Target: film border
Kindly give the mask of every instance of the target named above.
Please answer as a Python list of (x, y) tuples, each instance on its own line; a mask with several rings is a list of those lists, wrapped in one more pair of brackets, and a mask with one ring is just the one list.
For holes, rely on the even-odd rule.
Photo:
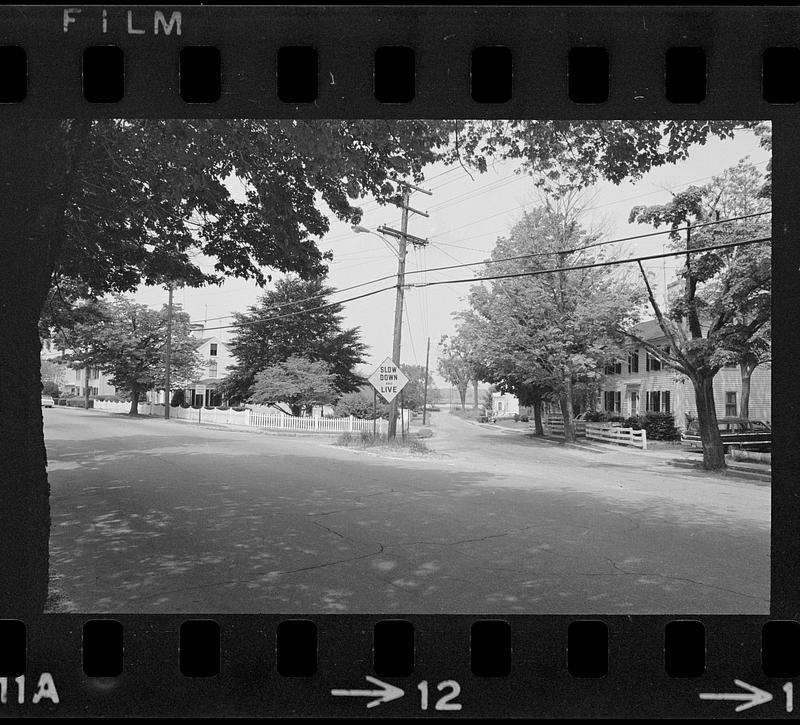
[[(250, 116), (279, 117), (482, 117), (771, 119), (774, 123), (774, 222), (777, 313), (772, 320), (783, 340), (793, 340), (789, 311), (800, 302), (794, 274), (800, 267), (800, 251), (792, 242), (800, 226), (792, 192), (800, 167), (796, 104), (768, 104), (761, 96), (761, 54), (765, 48), (797, 45), (800, 12), (791, 8), (562, 8), (412, 7), (229, 8), (169, 6), (162, 11), (182, 13), (181, 36), (150, 33), (155, 7), (108, 8), (107, 33), (102, 34), (101, 6), (81, 6), (80, 20), (63, 32), (63, 6), (0, 9), (0, 45), (21, 45), (28, 56), (28, 93), (25, 102), (0, 106), (4, 119), (63, 116), (178, 117)], [(359, 687), (371, 671), (371, 626), (383, 617), (376, 615), (309, 615), (319, 626), (319, 671), (314, 678), (284, 678), (274, 672), (273, 640), (277, 624), (288, 617), (208, 614), (221, 624), (223, 668), (214, 680), (184, 678), (178, 670), (176, 633), (185, 616), (116, 616), (126, 630), (126, 672), (114, 682), (86, 679), (80, 670), (80, 630), (90, 615), (49, 615), (28, 624), (28, 673), (53, 672), (61, 694), (60, 705), (22, 706), (20, 714), (61, 716), (122, 714), (385, 715), (420, 714), (399, 701), (373, 711), (332, 701), (330, 687)], [(506, 678), (476, 678), (469, 670), (468, 624), (492, 615), (479, 616), (409, 615), (419, 638), (415, 674), (407, 682), (455, 680), (461, 684), (462, 716), (661, 716), (731, 714), (687, 695), (704, 688), (664, 676), (657, 642), (671, 617), (590, 617), (608, 623), (610, 650), (609, 675), (599, 680), (574, 679), (563, 665), (567, 623), (584, 617), (508, 616), (513, 634), (512, 674)], [(799, 619), (800, 587), (796, 525), (798, 493), (793, 480), (799, 462), (790, 432), (777, 429), (773, 502), (770, 616), (694, 616), (706, 625), (708, 667), (702, 683), (721, 687), (737, 678), (756, 684), (768, 682), (760, 670), (760, 630), (768, 619)], [(80, 63), (85, 46), (114, 43), (126, 54), (125, 97), (117, 104), (89, 104), (81, 96)], [(285, 44), (317, 47), (320, 59), (319, 94), (315, 104), (283, 104), (276, 96), (274, 55)], [(469, 95), (469, 56), (473, 47), (497, 44), (511, 48), (514, 64), (513, 98), (505, 104), (477, 104)], [(210, 45), (222, 51), (222, 98), (217, 104), (186, 104), (177, 93), (179, 48)], [(669, 104), (663, 93), (663, 53), (672, 46), (704, 47), (708, 57), (707, 97), (696, 104)], [(416, 94), (409, 104), (380, 104), (372, 94), (372, 52), (383, 45), (401, 45), (415, 49)], [(566, 93), (566, 57), (574, 46), (606, 47), (610, 60), (610, 95), (603, 104), (574, 104)], [(776, 389), (786, 392), (774, 401), (776, 419), (792, 420), (798, 387), (789, 379), (794, 343), (775, 349)]]

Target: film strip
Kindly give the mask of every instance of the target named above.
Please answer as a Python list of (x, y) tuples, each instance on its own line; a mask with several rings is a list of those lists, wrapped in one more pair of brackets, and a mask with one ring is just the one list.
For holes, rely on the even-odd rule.
[[(154, 614), (94, 611), (0, 618), (0, 715), (29, 717), (132, 716), (403, 717), (796, 717), (793, 688), (800, 674), (800, 593), (796, 424), (797, 397), (792, 310), (797, 309), (800, 219), (794, 192), (800, 172), (800, 143), (796, 131), (800, 93), (800, 10), (779, 8), (270, 7), (49, 6), (0, 8), (0, 113), (5, 124), (53, 118), (480, 119), (687, 119), (771, 121), (773, 134), (772, 188), (775, 307), (771, 322), (778, 342), (772, 354), (775, 468), (771, 488), (768, 603), (758, 615), (718, 606), (718, 611), (601, 614), (594, 604), (570, 614), (477, 607), (471, 614), (449, 612), (445, 596), (439, 611), (346, 609), (235, 614), (205, 611)], [(720, 554), (703, 566), (737, 568)], [(745, 567), (736, 574), (744, 581), (756, 575)]]

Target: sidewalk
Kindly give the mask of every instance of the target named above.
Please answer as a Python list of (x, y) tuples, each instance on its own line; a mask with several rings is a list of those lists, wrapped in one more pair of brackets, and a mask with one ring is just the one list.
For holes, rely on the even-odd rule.
[[(601, 453), (615, 453), (635, 457), (644, 463), (662, 462), (666, 465), (693, 470), (702, 470), (702, 454), (698, 452), (691, 452), (677, 445), (670, 448), (650, 448), (643, 450), (630, 446), (580, 438), (575, 443), (565, 443), (561, 437), (549, 435), (535, 437), (538, 441)], [(715, 475), (728, 475), (763, 484), (771, 484), (771, 465), (735, 460), (726, 454), (726, 471)], [(533, 426), (525, 428), (507, 428), (493, 424), (482, 424), (467, 420), (478, 427), (505, 433), (532, 436)]]

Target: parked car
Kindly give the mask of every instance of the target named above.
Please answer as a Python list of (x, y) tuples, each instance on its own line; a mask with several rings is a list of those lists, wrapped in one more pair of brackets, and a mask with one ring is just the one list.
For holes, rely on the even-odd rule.
[[(771, 451), (771, 425), (764, 421), (731, 417), (721, 417), (717, 421), (725, 452), (728, 452), (730, 448), (739, 448), (754, 451)], [(691, 422), (681, 437), (682, 446), (692, 449), (702, 450), (698, 421)]]
[(50, 408), (54, 406), (55, 402), (52, 396), (48, 395), (41, 395), (41, 406), (44, 407)]
[(500, 420), (514, 420), (518, 419), (518, 414), (508, 411), (491, 415), (490, 422), (494, 423)]

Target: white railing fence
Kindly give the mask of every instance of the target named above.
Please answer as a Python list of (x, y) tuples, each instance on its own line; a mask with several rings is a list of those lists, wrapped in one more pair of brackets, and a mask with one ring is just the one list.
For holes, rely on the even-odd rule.
[[(597, 440), (633, 446), (647, 450), (647, 439), (645, 430), (635, 430), (631, 428), (624, 428), (618, 423), (576, 421), (574, 423), (576, 435)], [(564, 422), (560, 416), (548, 416), (542, 423), (549, 434), (564, 436)]]
[(606, 423), (586, 423), (585, 434), (587, 438), (595, 439), (614, 443), (639, 447), (643, 450), (647, 450), (647, 440), (645, 429), (637, 430), (630, 428), (624, 428), (618, 425)]
[[(179, 406), (170, 408), (170, 418), (200, 423), (215, 423), (246, 426), (260, 429), (328, 433), (365, 432), (384, 434), (388, 431), (388, 421), (384, 419), (373, 420), (361, 419), (352, 416), (337, 418), (305, 417), (296, 417), (280, 413), (263, 413), (250, 410), (239, 411), (227, 409), (184, 408)], [(128, 413), (130, 409), (130, 402), (95, 401), (95, 409), (117, 413)], [(154, 405), (144, 402), (138, 405), (138, 414), (164, 417), (164, 405)]]
[[(553, 434), (564, 435), (564, 424), (563, 419), (559, 416), (548, 416), (543, 421), (543, 427)], [(573, 422), (575, 429), (576, 435), (585, 436), (586, 422), (575, 420)]]

